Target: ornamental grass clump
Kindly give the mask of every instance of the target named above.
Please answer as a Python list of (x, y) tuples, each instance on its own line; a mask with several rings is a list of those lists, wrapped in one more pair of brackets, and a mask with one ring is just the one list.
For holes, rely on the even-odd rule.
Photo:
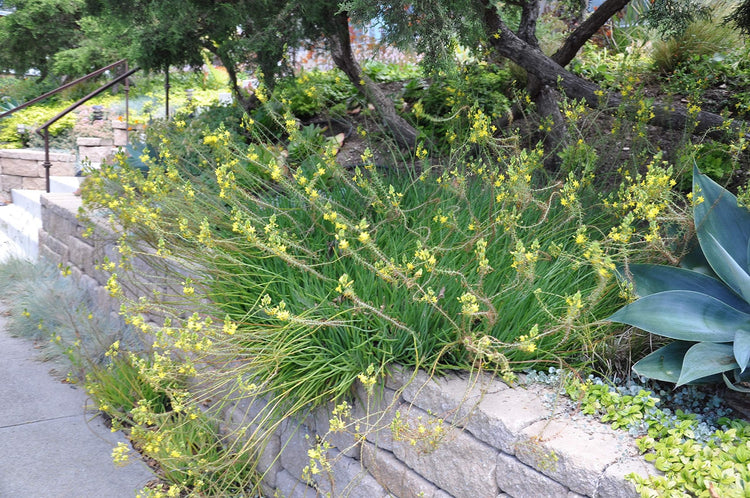
[[(152, 337), (155, 360), (141, 371), (158, 382), (192, 378), (199, 399), (213, 398), (216, 412), (240, 399), (250, 400), (254, 416), (242, 432), (249, 450), (260, 447), (282, 418), (347, 395), (364, 371), (379, 383), (395, 364), (437, 372), (446, 369), (490, 368), (511, 382), (515, 368), (550, 365), (579, 369), (607, 356), (612, 329), (600, 321), (622, 305), (613, 262), (624, 256), (636, 262), (645, 256), (662, 258), (682, 237), (679, 206), (672, 200), (670, 170), (655, 160), (643, 176), (625, 177), (621, 189), (604, 198), (593, 187), (592, 164), (568, 168), (564, 182), (551, 179), (543, 169), (541, 149), (520, 150), (511, 140), (500, 141), (480, 131), (490, 125), (479, 119), (462, 134), (467, 143), (455, 145), (450, 164), (440, 165), (422, 143), (407, 164), (376, 165), (371, 148), (363, 151), (360, 165), (347, 169), (335, 161), (339, 142), (302, 130), (294, 117), (289, 112), (274, 116), (285, 140), (272, 136), (250, 116), (244, 117), (242, 135), (223, 129), (205, 129), (198, 137), (185, 135), (186, 124), (178, 120), (151, 138), (152, 149), (140, 158), (150, 167), (146, 173), (130, 166), (124, 154), (89, 177), (83, 192), (85, 211), (93, 223), (90, 236), (99, 236), (101, 223), (109, 223), (119, 246), (119, 257), (102, 265), (111, 275), (108, 289), (122, 300), (128, 323)], [(571, 153), (595, 162), (596, 154), (578, 142), (581, 151)], [(139, 284), (139, 274), (146, 272), (160, 284)], [(160, 316), (158, 325), (145, 316)]]

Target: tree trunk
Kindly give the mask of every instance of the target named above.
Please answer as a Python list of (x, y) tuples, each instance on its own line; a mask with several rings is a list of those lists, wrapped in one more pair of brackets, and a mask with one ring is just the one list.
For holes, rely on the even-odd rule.
[[(554, 60), (516, 36), (501, 20), (493, 4), (484, 0), (484, 28), (489, 35), (490, 47), (500, 55), (514, 62), (538, 79), (540, 85), (546, 85), (552, 88), (559, 88), (570, 98), (582, 100), (590, 106), (611, 112), (619, 108), (623, 103), (623, 99), (616, 92), (605, 92), (595, 83), (582, 79), (564, 68)], [(717, 129), (726, 121), (720, 115), (702, 111), (691, 117), (684, 106), (666, 107), (658, 104), (653, 107), (653, 118), (649, 119), (649, 124), (669, 129), (685, 129), (692, 119), (696, 122), (692, 133), (703, 134), (715, 139), (726, 140), (732, 136), (722, 129)], [(636, 105), (625, 104), (626, 112), (637, 112)], [(563, 60), (570, 55), (568, 49), (565, 57), (559, 56)], [(732, 126), (732, 130), (739, 130), (739, 126)]]
[(250, 112), (258, 107), (259, 102), (254, 93), (248, 96), (241, 91), (238, 80), (236, 68), (234, 61), (226, 49), (221, 47), (217, 47), (210, 43), (203, 45), (219, 59), (226, 70), (229, 77), (232, 93), (237, 101), (246, 112)]
[(561, 47), (552, 55), (552, 59), (564, 68), (574, 58), (582, 46), (613, 16), (628, 4), (631, 0), (606, 0), (582, 23), (571, 33), (570, 33)]
[(411, 150), (415, 149), (418, 132), (405, 119), (398, 115), (392, 100), (388, 98), (372, 80), (365, 75), (353, 55), (349, 31), (348, 16), (344, 13), (340, 13), (335, 16), (337, 28), (335, 33), (329, 35), (329, 41), (332, 58), (337, 67), (343, 71), (355, 87), (372, 103), (380, 117), (399, 145)]
[[(560, 161), (557, 151), (562, 150), (567, 144), (567, 127), (559, 106), (560, 95), (553, 87), (541, 83), (539, 79), (532, 73), (528, 73), (527, 91), (536, 104), (538, 113), (545, 126), (543, 143), (546, 167), (551, 170), (557, 170)], [(536, 27), (540, 9), (539, 0), (528, 0), (523, 4), (521, 19), (518, 31), (518, 37), (532, 48), (539, 49), (538, 40), (536, 36)]]

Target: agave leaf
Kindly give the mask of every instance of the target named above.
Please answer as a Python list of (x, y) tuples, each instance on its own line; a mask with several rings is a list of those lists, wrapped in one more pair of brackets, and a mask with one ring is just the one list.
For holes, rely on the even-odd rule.
[(709, 295), (692, 291), (676, 290), (662, 292), (645, 296), (625, 306), (609, 317), (608, 320), (628, 324), (658, 335), (686, 341), (731, 342), (738, 330), (750, 330), (750, 315), (742, 312)]
[(706, 253), (706, 247), (704, 241), (706, 234), (712, 234), (719, 244), (744, 271), (748, 270), (750, 234), (750, 210), (738, 206), (736, 197), (705, 175), (701, 174), (695, 166), (693, 182), (693, 192), (696, 199), (703, 196), (703, 202), (696, 203), (694, 210), (694, 219), (699, 241), (707, 259), (716, 270), (710, 254)]
[(704, 235), (701, 240), (701, 244), (705, 254), (717, 275), (735, 292), (743, 297), (746, 301), (750, 302), (750, 276), (746, 271), (746, 267), (742, 267), (720, 243), (711, 233)]
[(745, 393), (750, 393), (750, 389), (733, 384), (726, 375), (727, 374), (722, 374), (723, 379), (728, 388), (735, 391)]
[(648, 355), (639, 361), (633, 366), (633, 370), (639, 375), (647, 377), (652, 379), (674, 383), (678, 382), (682, 366), (683, 360), (685, 353), (696, 343), (681, 341), (674, 341)]
[(697, 381), (713, 375), (736, 369), (738, 365), (735, 361), (733, 352), (733, 348), (731, 344), (721, 344), (706, 342), (699, 342), (691, 347), (685, 354), (682, 365), (679, 378), (676, 387), (682, 385)]
[(735, 336), (733, 344), (734, 357), (740, 368), (743, 373), (750, 360), (750, 331), (744, 330), (738, 330)]
[(634, 264), (628, 266), (629, 276), (632, 276), (636, 294), (640, 297), (671, 290), (685, 290), (703, 293), (715, 298), (745, 313), (750, 313), (750, 304), (731, 291), (731, 289), (718, 279), (693, 271), (675, 267), (662, 265)]

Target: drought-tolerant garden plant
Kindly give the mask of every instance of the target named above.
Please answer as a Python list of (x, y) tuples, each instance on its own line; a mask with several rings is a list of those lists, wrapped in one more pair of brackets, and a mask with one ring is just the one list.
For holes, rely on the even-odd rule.
[(730, 385), (744, 378), (750, 358), (750, 267), (748, 263), (750, 247), (750, 211), (738, 203), (737, 198), (695, 168), (693, 190), (694, 219), (699, 245), (687, 268), (652, 265), (629, 265), (621, 269), (622, 278), (632, 281), (638, 299), (611, 315), (609, 320), (628, 324), (656, 334), (676, 340), (660, 348), (635, 364), (634, 370), (641, 375), (678, 384), (723, 380)]

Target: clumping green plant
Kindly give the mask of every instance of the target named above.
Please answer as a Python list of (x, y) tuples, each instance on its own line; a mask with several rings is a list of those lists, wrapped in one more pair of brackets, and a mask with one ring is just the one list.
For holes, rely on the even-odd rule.
[(712, 15), (697, 19), (684, 29), (665, 39), (654, 41), (652, 55), (655, 67), (659, 72), (670, 73), (682, 64), (687, 62), (695, 57), (709, 56), (726, 51), (739, 44), (739, 32), (730, 24), (723, 22), (731, 6), (730, 2), (721, 1), (712, 6), (713, 11)]
[[(193, 376), (220, 399), (239, 398), (271, 400), (251, 424), (259, 429), (248, 435), (247, 451), (256, 451), (278, 421), (312, 406), (343, 398), (363, 372), (378, 380), (396, 364), (433, 371), (460, 368), (491, 368), (510, 381), (516, 367), (552, 364), (581, 369), (605, 354), (611, 330), (600, 321), (622, 304), (614, 276), (616, 258), (625, 255), (634, 262), (646, 257), (666, 258), (679, 235), (680, 209), (672, 198), (671, 170), (654, 159), (643, 175), (623, 175), (620, 191), (603, 196), (592, 187), (593, 164), (577, 169), (570, 163), (567, 177), (550, 186), (539, 149), (521, 150), (511, 141), (493, 139), (490, 120), (479, 108), (470, 113), (469, 131), (448, 166), (435, 165), (423, 144), (405, 165), (376, 165), (370, 148), (362, 153), (361, 166), (348, 170), (336, 162), (337, 143), (310, 139), (289, 110), (280, 115), (266, 108), (287, 139), (285, 147), (249, 115), (242, 119), (243, 135), (221, 128), (185, 135), (188, 123), (164, 127), (152, 142), (156, 147), (146, 158), (148, 172), (131, 168), (125, 155), (91, 175), (82, 194), (88, 215), (111, 221), (121, 256), (110, 264), (109, 292), (121, 298), (129, 324), (154, 338), (155, 359), (144, 375), (162, 380)], [(143, 288), (128, 276), (151, 266), (165, 285)], [(597, 155), (577, 142), (571, 156), (594, 162)], [(166, 317), (162, 327), (142, 320), (146, 311)]]
[[(639, 299), (621, 309), (611, 316), (609, 320), (628, 324), (675, 340), (636, 363), (634, 370), (641, 375), (682, 385), (687, 383), (723, 380), (732, 388), (733, 383), (742, 379), (750, 358), (750, 303), (750, 279), (748, 262), (750, 243), (750, 211), (738, 205), (737, 198), (695, 168), (692, 201), (699, 247), (689, 269), (654, 265), (628, 265), (621, 270), (622, 277), (632, 282)], [(728, 372), (734, 375), (731, 381), (727, 376)]]
[(0, 279), (4, 286), (2, 300), (9, 310), (9, 325), (14, 334), (39, 341), (44, 345), (41, 349), (44, 358), (57, 363), (63, 376), (69, 373), (68, 378), (72, 381), (80, 381), (84, 379), (86, 371), (94, 365), (107, 363), (107, 352), (112, 344), (116, 342), (129, 351), (142, 351), (144, 347), (140, 337), (136, 336), (123, 322), (95, 313), (92, 297), (70, 274), (69, 268), (56, 266), (44, 261), (33, 263), (25, 259), (11, 258), (0, 265)]

